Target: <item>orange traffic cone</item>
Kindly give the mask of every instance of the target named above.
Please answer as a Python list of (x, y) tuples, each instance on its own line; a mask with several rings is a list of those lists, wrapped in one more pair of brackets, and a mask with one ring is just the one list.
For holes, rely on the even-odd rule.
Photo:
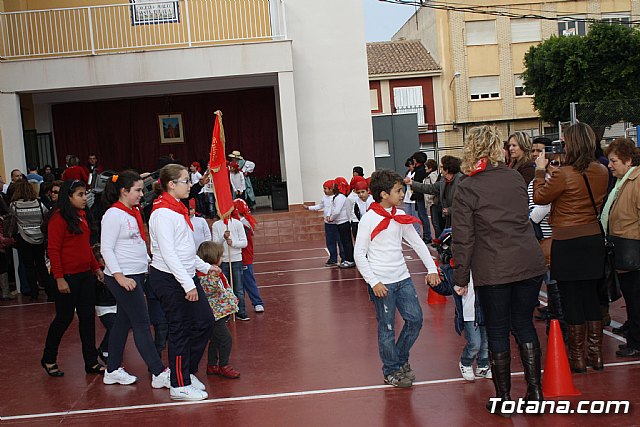
[(576, 396), (582, 393), (576, 388), (573, 383), (567, 356), (558, 319), (551, 320), (543, 379), (543, 395), (546, 397), (571, 396)]
[(447, 302), (447, 298), (446, 297), (441, 295), (436, 292), (430, 287), (429, 286), (428, 294), (427, 303), (431, 305), (434, 304), (443, 304)]

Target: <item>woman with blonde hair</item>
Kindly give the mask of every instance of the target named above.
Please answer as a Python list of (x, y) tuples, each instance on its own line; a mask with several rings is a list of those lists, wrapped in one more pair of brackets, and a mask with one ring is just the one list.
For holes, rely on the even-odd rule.
[(519, 172), (528, 184), (533, 180), (535, 172), (535, 164), (532, 158), (532, 143), (530, 137), (525, 133), (521, 131), (516, 131), (509, 136), (508, 141), (508, 149), (510, 156), (510, 160), (509, 167)]
[[(602, 317), (597, 290), (597, 284), (604, 274), (605, 249), (602, 232), (598, 223), (600, 208), (607, 192), (609, 174), (606, 168), (595, 159), (595, 132), (585, 123), (577, 123), (564, 130), (565, 154), (562, 166), (553, 171), (549, 178), (545, 179), (547, 160), (543, 152), (536, 160), (536, 173), (533, 199), (536, 204), (551, 204), (549, 223), (552, 227), (552, 239), (550, 267), (551, 278), (558, 281), (565, 321), (568, 325), (569, 364), (573, 372), (586, 372), (587, 364), (597, 371), (604, 368), (602, 356)], [(588, 344), (587, 357), (585, 361), (585, 340)]]
[(473, 285), (478, 295), (484, 315), (489, 344), (489, 357), (497, 399), (491, 399), (487, 406), (491, 412), (508, 417), (502, 410), (504, 401), (511, 401), (511, 358), (509, 332), (513, 333), (518, 344), (527, 384), (527, 391), (524, 400), (540, 402), (543, 398), (541, 384), (541, 354), (539, 341), (533, 322), (533, 315), (546, 265), (542, 251), (534, 235), (528, 214), (528, 197), (525, 183), (516, 171), (505, 166), (502, 138), (494, 126), (480, 126), (470, 130), (465, 144), (462, 170), (467, 175), (459, 184), (453, 202), (452, 219), (453, 251), (456, 267), (454, 274), (455, 290), (460, 295), (465, 295), (473, 272)]

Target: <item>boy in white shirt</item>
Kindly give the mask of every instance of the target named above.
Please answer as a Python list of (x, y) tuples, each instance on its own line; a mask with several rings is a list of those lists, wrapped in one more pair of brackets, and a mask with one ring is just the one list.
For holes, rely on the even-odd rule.
[(244, 174), (240, 170), (238, 163), (234, 161), (229, 165), (230, 173), (230, 182), (232, 187), (233, 193), (233, 198), (240, 198), (244, 200), (245, 196), (246, 184)]
[(355, 198), (351, 198), (353, 204), (352, 208), (351, 223), (352, 233), (355, 240), (357, 237), (359, 221), (366, 212), (374, 201), (372, 197), (369, 193), (369, 188), (366, 180), (363, 180), (356, 183), (354, 187), (354, 192)]
[[(425, 244), (412, 225), (417, 219), (396, 208), (404, 202), (403, 178), (394, 171), (382, 169), (372, 174), (370, 183), (371, 193), (375, 202), (371, 204), (370, 209), (361, 218), (354, 251), (356, 266), (369, 286), (369, 292), (372, 300), (375, 304), (378, 323), (378, 337), (379, 351), (383, 366), (384, 382), (397, 387), (411, 387), (415, 376), (409, 364), (409, 353), (418, 336), (422, 326), (423, 318), (418, 298), (402, 253), (402, 243), (403, 239), (415, 250), (428, 271), (425, 282), (431, 285), (437, 285), (440, 281), (437, 268)], [(395, 315), (396, 307), (405, 322), (397, 342), (395, 336)]]
[(228, 226), (221, 220), (215, 222), (212, 227), (212, 240), (217, 243), (225, 244), (225, 249), (222, 258), (222, 263), (221, 267), (224, 275), (232, 280), (234, 293), (238, 299), (238, 311), (235, 317), (239, 320), (247, 321), (250, 320), (246, 312), (244, 290), (242, 279), (242, 249), (246, 247), (248, 243), (243, 225), (237, 218), (228, 218)]
[(323, 210), (323, 216), (325, 227), (325, 237), (327, 250), (329, 251), (329, 258), (325, 264), (325, 265), (330, 266), (338, 265), (338, 251), (341, 259), (341, 263), (345, 261), (344, 249), (341, 243), (337, 224), (328, 222), (327, 218), (331, 216), (331, 212), (333, 197), (333, 192), (334, 180), (327, 180), (323, 185), (324, 195), (320, 203), (312, 206), (304, 206), (304, 208), (313, 211)]
[(211, 241), (212, 239), (211, 231), (207, 222), (204, 218), (196, 216), (196, 210), (197, 202), (195, 198), (189, 199), (189, 213), (192, 224), (194, 228), (193, 232), (194, 234), (194, 242), (197, 250), (202, 242), (207, 241)]

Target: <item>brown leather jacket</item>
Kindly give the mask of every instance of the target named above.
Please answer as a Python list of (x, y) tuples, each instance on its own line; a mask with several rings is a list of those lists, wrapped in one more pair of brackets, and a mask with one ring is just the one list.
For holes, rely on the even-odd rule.
[(608, 225), (608, 233), (611, 235), (631, 239), (640, 240), (640, 167), (637, 167), (631, 174), (620, 190), (617, 198), (610, 211)]
[[(551, 203), (551, 210), (549, 222), (552, 227), (552, 239), (557, 240), (566, 240), (580, 237), (597, 235), (601, 233), (596, 215), (583, 176), (573, 166), (562, 166), (551, 173), (549, 179), (545, 180), (545, 171), (536, 169), (536, 174), (533, 186), (533, 200), (535, 204), (543, 205)], [(599, 212), (607, 192), (609, 176), (607, 168), (594, 160), (585, 171)]]
[(546, 262), (529, 220), (528, 203), (528, 195), (524, 179), (517, 171), (500, 164), (494, 168), (490, 163), (486, 170), (470, 177), (465, 177), (461, 179), (453, 199), (452, 220), (452, 248), (455, 264), (454, 281), (457, 286), (466, 286), (469, 282), (470, 271), (473, 273), (474, 286), (509, 284), (543, 275), (546, 271)]

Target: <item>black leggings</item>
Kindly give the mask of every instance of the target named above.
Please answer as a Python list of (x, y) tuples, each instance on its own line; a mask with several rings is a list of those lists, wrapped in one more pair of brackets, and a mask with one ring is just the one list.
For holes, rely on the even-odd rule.
[(337, 225), (340, 237), (340, 240), (345, 252), (345, 260), (349, 262), (354, 262), (354, 258), (353, 251), (354, 253), (353, 242), (351, 232), (351, 222), (345, 222), (345, 223)]
[(229, 364), (229, 359), (232, 347), (232, 337), (227, 324), (229, 317), (227, 317), (217, 320), (213, 323), (213, 327), (211, 331), (209, 347), (208, 348), (208, 365), (211, 366), (216, 365), (221, 366), (225, 366)]
[(558, 281), (565, 321), (570, 325), (578, 325), (583, 324), (587, 321), (598, 321), (602, 320), (602, 314), (599, 301), (597, 294), (597, 289), (598, 279), (594, 280), (568, 281)]
[(627, 309), (629, 325), (629, 329), (626, 336), (628, 346), (633, 349), (640, 350), (640, 271), (633, 271), (619, 274), (620, 286), (623, 294)]
[(51, 364), (56, 363), (58, 349), (63, 336), (73, 320), (74, 312), (78, 315), (80, 335), (85, 368), (89, 368), (97, 365), (97, 350), (95, 346), (95, 278), (92, 272), (88, 271), (83, 273), (64, 275), (71, 292), (67, 294), (57, 292), (55, 300), (56, 315), (49, 328), (42, 360), (46, 363)]

